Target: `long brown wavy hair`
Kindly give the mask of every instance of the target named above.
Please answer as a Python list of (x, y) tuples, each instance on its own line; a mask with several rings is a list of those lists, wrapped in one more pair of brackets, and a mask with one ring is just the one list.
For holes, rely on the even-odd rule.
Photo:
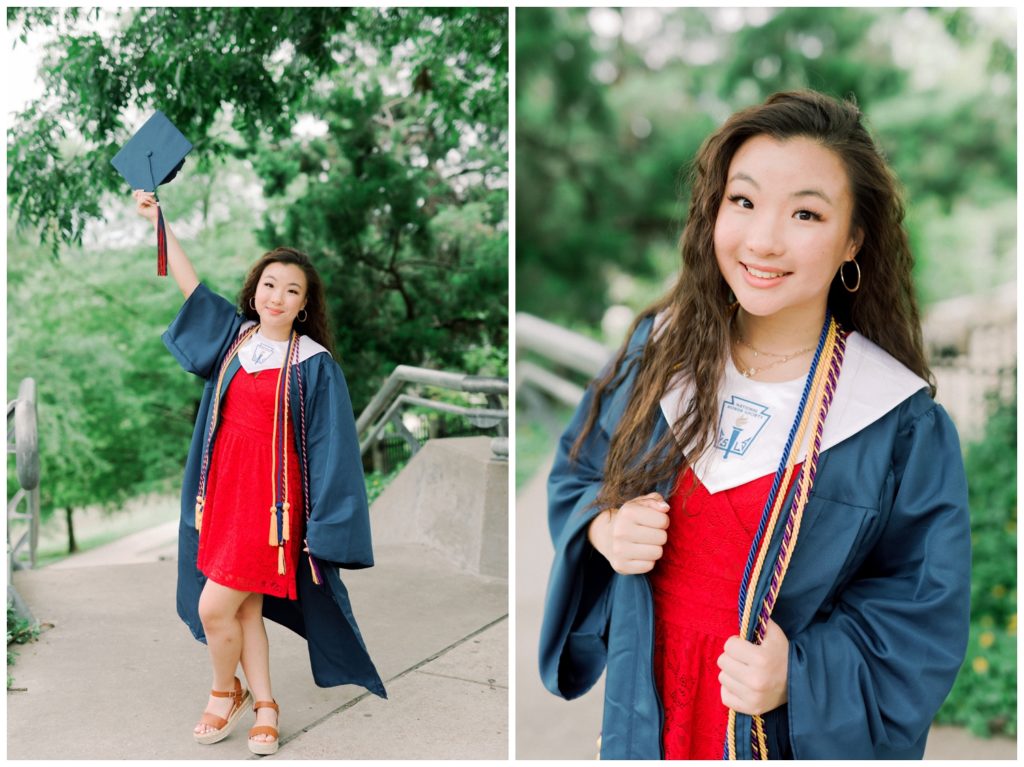
[(336, 357), (327, 311), (323, 282), (308, 256), (303, 252), (287, 247), (279, 247), (266, 253), (254, 264), (246, 278), (238, 298), (239, 309), (246, 319), (260, 322), (259, 316), (249, 303), (254, 299), (258, 283), (266, 267), (272, 263), (280, 263), (296, 265), (304, 271), (307, 281), (307, 302), (305, 307), (306, 317), (304, 321), (294, 320), (293, 327), (301, 335), (306, 335), (326, 348), (332, 357)]
[[(617, 507), (675, 476), (683, 466), (691, 466), (710, 444), (717, 421), (717, 396), (728, 353), (732, 294), (718, 267), (713, 245), (714, 230), (731, 159), (742, 144), (755, 136), (765, 135), (781, 141), (798, 137), (810, 139), (837, 154), (846, 170), (853, 198), (851, 233), (859, 228), (865, 238), (857, 257), (863, 278), (857, 293), (846, 292), (837, 274), (830, 288), (827, 304), (842, 327), (862, 334), (928, 382), (934, 396), (934, 380), (925, 359), (920, 322), (911, 276), (913, 260), (903, 222), (905, 210), (898, 181), (862, 123), (862, 114), (852, 100), (841, 101), (811, 90), (776, 93), (761, 104), (737, 112), (703, 143), (690, 170), (692, 189), (688, 218), (681, 237), (682, 270), (672, 290), (636, 317), (628, 336), (646, 319), (663, 312), (664, 319), (633, 363), (639, 367), (625, 412), (611, 437), (603, 485), (595, 504), (600, 508)], [(695, 394), (678, 421), (656, 444), (648, 448), (657, 421), (660, 400), (679, 371), (694, 384)], [(605, 374), (595, 382), (589, 416), (570, 453), (574, 460), (595, 423), (604, 397), (624, 379), (625, 345)]]

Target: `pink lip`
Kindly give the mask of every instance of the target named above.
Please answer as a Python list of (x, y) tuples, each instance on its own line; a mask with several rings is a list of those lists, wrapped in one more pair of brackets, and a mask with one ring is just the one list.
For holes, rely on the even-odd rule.
[(781, 272), (778, 277), (767, 278), (755, 276), (748, 270), (752, 268), (762, 272), (777, 273), (780, 271), (776, 269), (763, 267), (755, 264), (747, 264), (740, 262), (743, 268), (743, 272), (745, 279), (751, 286), (761, 288), (767, 288), (779, 285), (784, 278), (791, 273), (785, 272)]
[(279, 315), (283, 313), (282, 311), (272, 309), (268, 307), (265, 309), (270, 313), (274, 315)]

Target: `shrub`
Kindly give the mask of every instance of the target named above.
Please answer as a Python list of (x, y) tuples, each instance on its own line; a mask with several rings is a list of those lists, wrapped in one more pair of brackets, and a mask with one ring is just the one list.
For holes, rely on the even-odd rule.
[(965, 466), (968, 477), (972, 541), (971, 628), (966, 658), (949, 697), (937, 716), (936, 722), (963, 725), (981, 737), (999, 733), (1016, 736), (1016, 683), (1017, 679), (1016, 634), (1017, 609), (1016, 604), (1016, 399), (995, 405), (982, 440), (969, 446), (966, 453)]

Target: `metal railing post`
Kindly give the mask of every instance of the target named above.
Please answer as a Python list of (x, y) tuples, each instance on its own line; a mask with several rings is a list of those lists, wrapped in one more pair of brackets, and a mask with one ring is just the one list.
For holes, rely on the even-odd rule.
[[(356, 430), (360, 436), (360, 451), (362, 455), (376, 443), (386, 425), (391, 422), (408, 444), (415, 455), (420, 445), (401, 422), (401, 408), (406, 405), (413, 405), (463, 416), (478, 428), (497, 428), (499, 437), (505, 438), (506, 443), (492, 443), (492, 456), (498, 460), (507, 460), (508, 410), (502, 406), (501, 396), (508, 396), (508, 380), (504, 379), (399, 365), (386, 380), (356, 420)], [(408, 384), (434, 387), (455, 391), (485, 395), (488, 408), (473, 406), (466, 407), (399, 393)]]
[[(20, 384), (17, 398), (7, 404), (7, 452), (15, 454), (16, 464), (16, 474), (20, 487), (8, 501), (8, 586), (12, 583), (13, 569), (23, 567), (21, 556), (27, 553), (28, 567), (36, 567), (40, 517), (39, 479), (40, 475), (36, 398), (36, 387), (33, 378), (24, 378)], [(28, 528), (13, 544), (10, 538), (12, 521), (27, 521)], [(25, 511), (19, 510), (24, 505)]]

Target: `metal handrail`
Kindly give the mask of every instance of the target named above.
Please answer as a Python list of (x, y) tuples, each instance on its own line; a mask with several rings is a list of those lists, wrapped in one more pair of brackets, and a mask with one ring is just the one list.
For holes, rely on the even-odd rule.
[[(24, 378), (20, 384), (17, 398), (7, 404), (7, 454), (14, 453), (16, 458), (16, 474), (20, 487), (8, 501), (7, 512), (9, 537), (12, 521), (27, 521), (29, 527), (14, 544), (8, 537), (8, 584), (10, 588), (14, 569), (23, 567), (26, 553), (29, 567), (34, 568), (37, 563), (37, 558), (40, 518), (39, 482), (40, 477), (36, 398), (36, 387), (33, 378)], [(25, 511), (19, 510), (24, 505)]]
[[(492, 441), (492, 453), (496, 459), (507, 460), (507, 408), (500, 408), (500, 397), (508, 395), (508, 379), (449, 372), (403, 365), (398, 365), (359, 416), (356, 422), (357, 433), (366, 435), (360, 442), (360, 451), (363, 455), (377, 440), (386, 424), (392, 423), (409, 444), (413, 454), (419, 450), (419, 442), (407, 432), (399, 416), (401, 408), (405, 405), (415, 405), (465, 416), (478, 428), (499, 427), (500, 435)], [(486, 394), (490, 408), (465, 407), (400, 393), (407, 384), (424, 385), (456, 391)]]
[(516, 314), (516, 348), (527, 350), (592, 377), (600, 371), (612, 354), (612, 350), (595, 340), (532, 315), (520, 312)]
[[(532, 315), (520, 312), (516, 314), (516, 350), (529, 351), (564, 368), (583, 374), (589, 378), (594, 377), (606, 364), (613, 352), (602, 344), (592, 339)], [(517, 375), (516, 388), (517, 396), (525, 389), (539, 389), (554, 399), (575, 408), (583, 397), (584, 389), (576, 383), (528, 360), (517, 361), (516, 370)]]

